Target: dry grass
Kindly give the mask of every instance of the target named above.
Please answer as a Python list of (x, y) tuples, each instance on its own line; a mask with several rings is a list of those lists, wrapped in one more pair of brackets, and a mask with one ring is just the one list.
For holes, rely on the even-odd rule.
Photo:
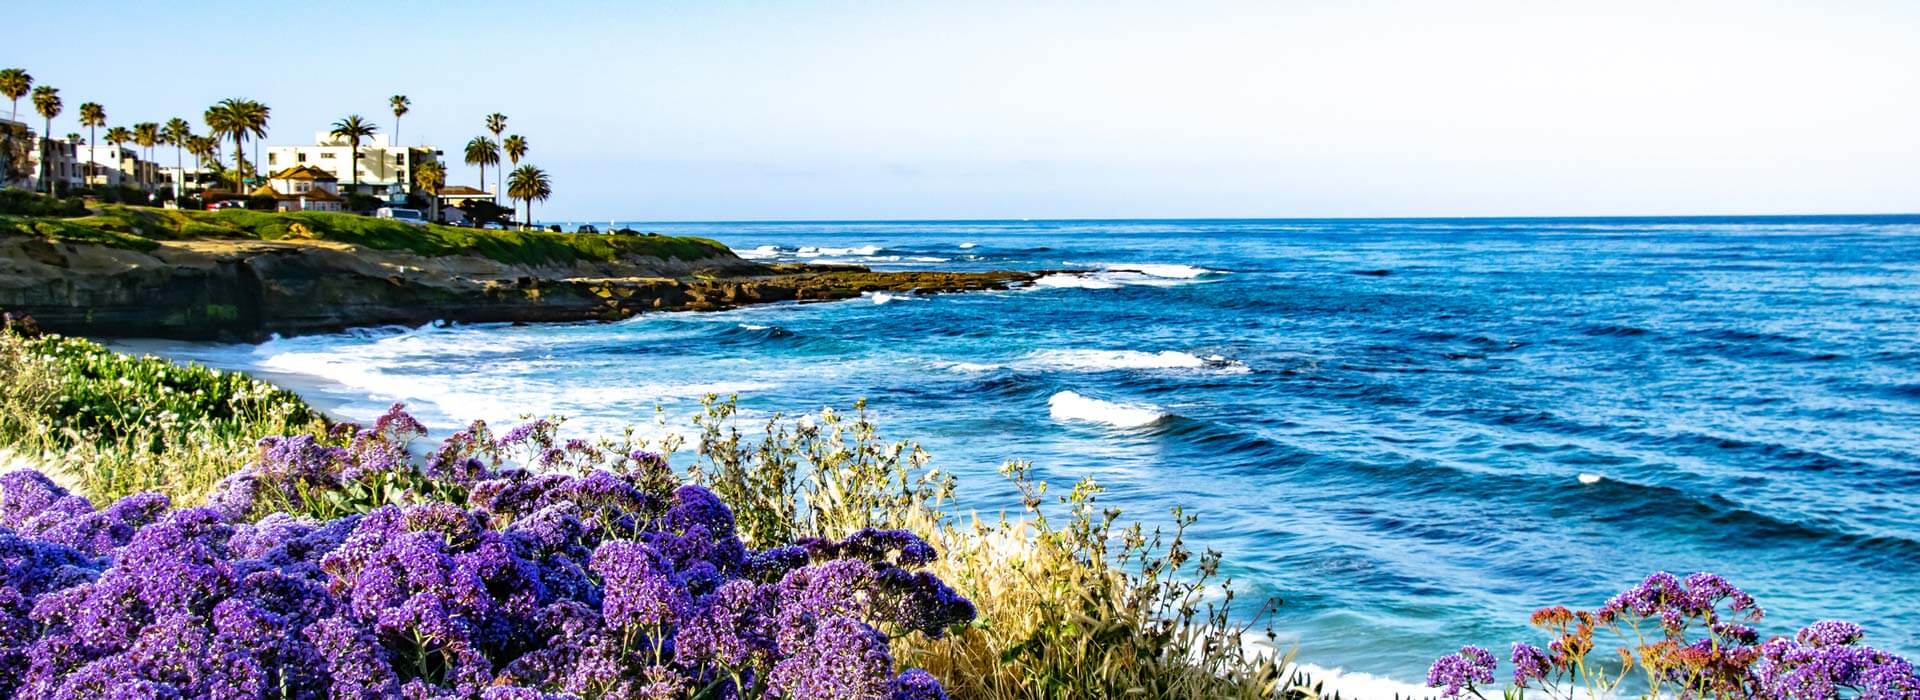
[(1095, 698), (1316, 698), (1320, 693), (1292, 668), (1290, 655), (1259, 651), (1247, 642), (1275, 601), (1238, 606), (1231, 583), (1219, 575), (1220, 553), (1192, 551), (1182, 537), (1192, 518), (1177, 512), (1171, 532), (1119, 525), (1121, 512), (1099, 505), (1100, 488), (1089, 478), (1050, 504), (1047, 484), (1031, 480), (1026, 463), (1009, 463), (1001, 470), (1023, 493), (1023, 510), (1014, 517), (953, 519), (941, 510), (953, 494), (954, 480), (926, 467), (929, 457), (914, 444), (882, 442), (862, 409), (850, 417), (831, 412), (797, 421), (771, 420), (750, 434), (737, 429), (732, 404), (709, 400), (692, 476), (733, 504), (744, 536), (761, 545), (802, 536), (841, 537), (866, 526), (912, 529), (936, 545), (943, 557), (929, 569), (974, 601), (980, 613), (974, 624), (938, 640), (914, 637), (894, 641), (901, 664), (925, 668), (942, 679), (952, 697), (985, 700)]

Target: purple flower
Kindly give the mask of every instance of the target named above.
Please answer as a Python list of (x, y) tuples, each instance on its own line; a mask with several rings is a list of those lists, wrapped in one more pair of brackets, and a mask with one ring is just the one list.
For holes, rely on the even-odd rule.
[(771, 591), (759, 588), (749, 581), (736, 579), (721, 586), (699, 602), (699, 610), (680, 626), (675, 639), (676, 659), (686, 665), (712, 665), (735, 670), (746, 669), (773, 655), (776, 651), (771, 632)]
[(1443, 689), (1442, 697), (1456, 698), (1473, 689), (1478, 684), (1490, 684), (1494, 682), (1493, 671), (1496, 661), (1492, 654), (1483, 648), (1472, 646), (1463, 646), (1458, 653), (1441, 657), (1431, 666), (1427, 678), (1427, 686)]
[(628, 628), (659, 629), (683, 617), (691, 603), (683, 583), (675, 576), (670, 561), (651, 547), (641, 542), (614, 541), (603, 544), (592, 556), (591, 571), (604, 581), (603, 618), (609, 628)]
[(1514, 685), (1521, 688), (1529, 687), (1529, 682), (1545, 680), (1553, 666), (1550, 657), (1538, 647), (1528, 644), (1515, 642), (1512, 646), (1511, 660), (1515, 668), (1513, 673)]
[(864, 698), (885, 697), (891, 680), (892, 661), (885, 636), (853, 618), (842, 616), (824, 618), (805, 645), (792, 650), (789, 656), (774, 665), (767, 678), (769, 697), (799, 699), (822, 698)]
[(1859, 625), (1849, 622), (1833, 620), (1826, 620), (1813, 623), (1799, 631), (1795, 638), (1800, 643), (1811, 647), (1848, 645), (1858, 641), (1864, 637), (1864, 631)]
[(918, 668), (907, 670), (894, 679), (890, 685), (888, 700), (947, 700), (947, 696), (941, 684), (928, 672)]

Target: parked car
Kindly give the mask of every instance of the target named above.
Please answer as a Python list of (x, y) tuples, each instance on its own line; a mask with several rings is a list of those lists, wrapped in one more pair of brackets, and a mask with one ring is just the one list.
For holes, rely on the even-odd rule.
[(245, 200), (219, 200), (218, 201), (208, 202), (205, 206), (205, 210), (212, 211), (226, 209), (241, 209), (245, 207)]
[(599, 232), (597, 228), (590, 224), (583, 224), (577, 228), (576, 233), (583, 234), (598, 234)]
[(388, 219), (416, 225), (425, 226), (427, 222), (422, 212), (416, 209), (388, 207), (382, 207), (375, 212), (376, 218)]
[(508, 229), (503, 223), (493, 221), (489, 221), (482, 225), (482, 228), (489, 230), (503, 231)]

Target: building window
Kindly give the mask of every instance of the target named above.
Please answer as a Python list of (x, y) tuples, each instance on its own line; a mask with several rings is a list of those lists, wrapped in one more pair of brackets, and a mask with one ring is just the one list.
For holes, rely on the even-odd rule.
[(322, 152), (319, 156), (323, 159), (330, 159), (334, 158), (335, 153), (329, 152)]
[(307, 153), (297, 153), (297, 161), (302, 163), (306, 162), (307, 158)]
[(269, 152), (268, 157), (269, 164), (273, 164), (277, 162), (277, 153)]

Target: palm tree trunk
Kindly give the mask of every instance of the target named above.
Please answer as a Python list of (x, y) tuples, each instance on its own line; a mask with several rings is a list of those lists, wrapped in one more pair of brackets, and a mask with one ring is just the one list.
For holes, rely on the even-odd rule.
[(93, 145), (96, 141), (94, 126), (89, 125), (89, 135), (88, 139), (89, 155), (87, 159), (86, 166), (85, 184), (91, 187), (95, 168), (93, 164)]
[(48, 196), (54, 195), (54, 189), (50, 166), (51, 151), (49, 138), (51, 117), (46, 117), (40, 141), (42, 153), (41, 162), (42, 177), (46, 181)]
[(176, 173), (173, 184), (174, 196), (176, 203), (183, 195), (184, 189), (184, 175), (182, 146), (176, 143)]

